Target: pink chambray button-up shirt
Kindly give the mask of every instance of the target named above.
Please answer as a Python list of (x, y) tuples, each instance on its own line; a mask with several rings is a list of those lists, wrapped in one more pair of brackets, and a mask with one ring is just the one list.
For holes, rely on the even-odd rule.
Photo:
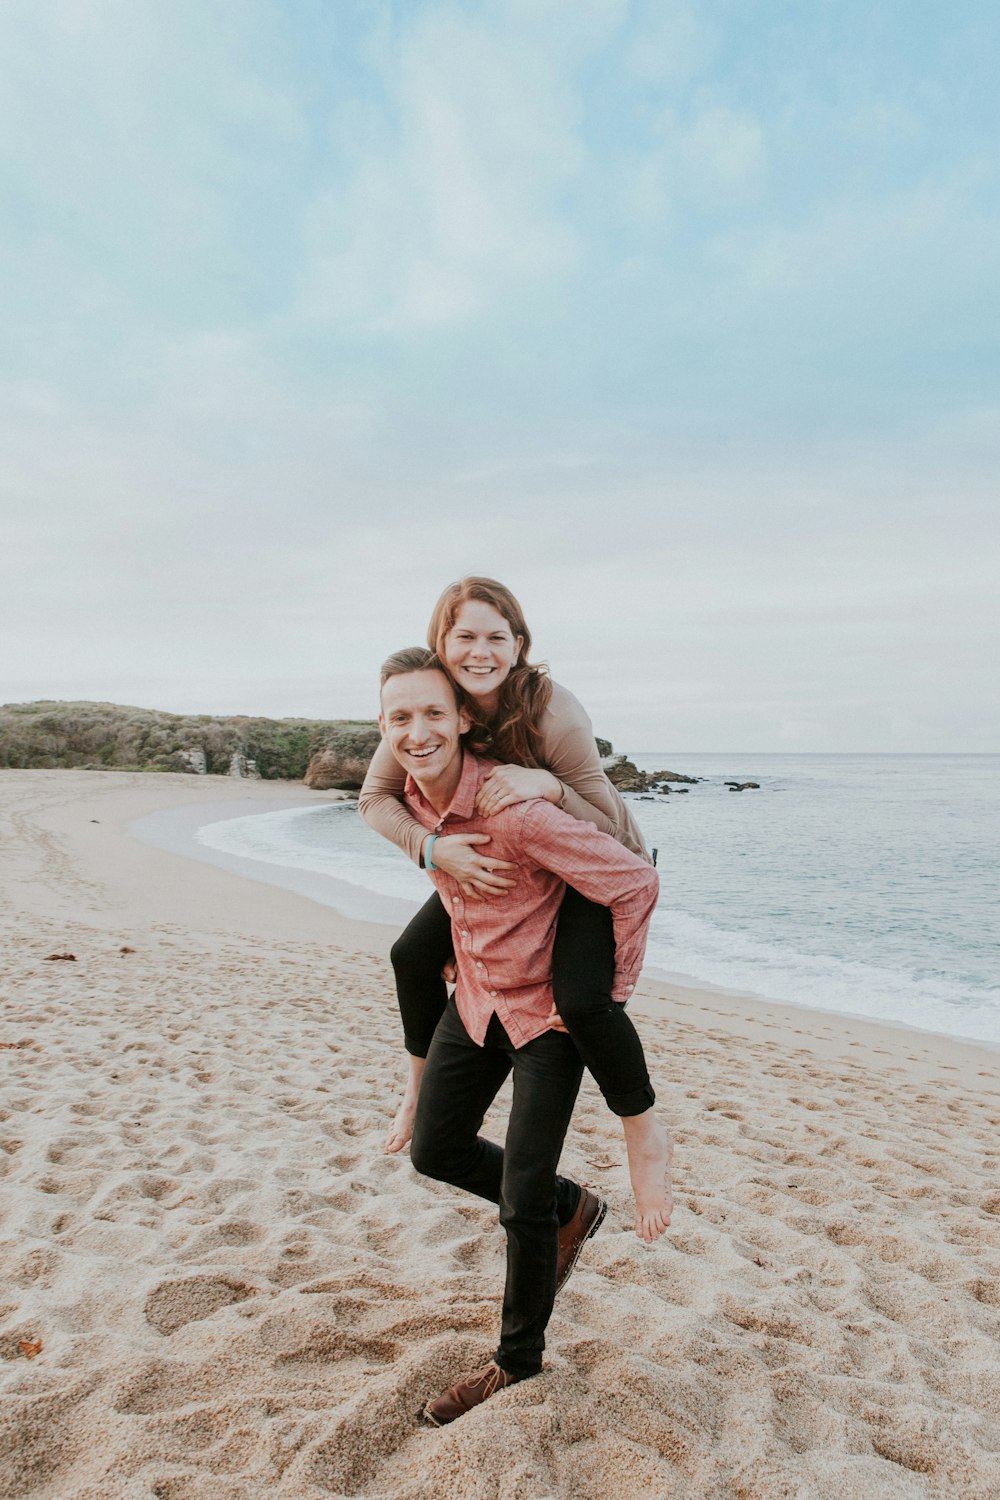
[(458, 974), (455, 999), (463, 1023), (471, 1038), (482, 1046), (492, 1014), (496, 1013), (515, 1047), (521, 1047), (550, 1028), (547, 1019), (552, 1006), (552, 956), (557, 916), (566, 883), (586, 897), (611, 908), (616, 948), (612, 999), (623, 1002), (630, 997), (642, 966), (649, 924), (659, 891), (655, 869), (608, 834), (539, 798), (515, 805), (485, 819), (474, 811), (479, 787), (497, 763), (463, 750), (463, 772), (450, 806), (441, 817), (408, 774), (404, 794), (408, 808), (426, 829), (444, 834), (485, 833), (490, 835), (489, 856), (515, 862), (518, 870), (501, 872), (517, 881), (503, 897), (467, 901), (455, 879), (440, 869), (429, 873), (451, 917)]

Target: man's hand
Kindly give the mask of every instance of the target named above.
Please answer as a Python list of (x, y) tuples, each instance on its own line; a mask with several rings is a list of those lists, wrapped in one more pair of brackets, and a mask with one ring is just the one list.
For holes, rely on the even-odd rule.
[(502, 765), (495, 768), (484, 781), (478, 792), (475, 807), (480, 816), (489, 817), (505, 808), (527, 800), (542, 799), (558, 804), (563, 794), (562, 785), (552, 773), (540, 768), (527, 768), (515, 765)]
[(432, 859), (435, 866), (443, 870), (457, 880), (464, 894), (471, 899), (481, 899), (484, 895), (495, 899), (504, 895), (516, 882), (499, 872), (517, 869), (515, 863), (491, 857), (476, 847), (490, 841), (490, 836), (485, 834), (455, 834), (438, 837), (433, 846)]

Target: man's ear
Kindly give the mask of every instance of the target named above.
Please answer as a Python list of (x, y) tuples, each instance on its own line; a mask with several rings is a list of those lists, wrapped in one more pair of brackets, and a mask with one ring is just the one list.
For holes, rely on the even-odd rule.
[(382, 711), (380, 710), (377, 721), (378, 723), (381, 735), (384, 737), (386, 733), (386, 723)]

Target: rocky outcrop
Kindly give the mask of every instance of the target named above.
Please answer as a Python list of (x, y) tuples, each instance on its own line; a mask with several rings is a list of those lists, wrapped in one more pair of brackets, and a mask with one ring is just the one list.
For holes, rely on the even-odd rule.
[(174, 751), (174, 758), (177, 769), (190, 774), (203, 775), (207, 774), (207, 759), (206, 752), (201, 747), (188, 747)]
[(256, 761), (249, 758), (240, 751), (234, 751), (230, 757), (229, 776), (241, 779), (261, 779)]
[(646, 775), (638, 770), (634, 764), (623, 756), (615, 758), (613, 763), (605, 768), (605, 773), (614, 786), (620, 791), (633, 792), (645, 792), (648, 788), (648, 781)]
[[(106, 702), (41, 700), (29, 703), (0, 705), (0, 768), (72, 768), (165, 771), (194, 775), (216, 775), (249, 778), (300, 780), (315, 789), (358, 790), (381, 737), (375, 721), (283, 719), (277, 720), (246, 716), (181, 715)], [(680, 781), (693, 784), (699, 779), (668, 771), (642, 773), (623, 755), (614, 755), (611, 742), (595, 736), (595, 744), (611, 780), (624, 791), (663, 794)]]
[(609, 780), (621, 791), (642, 793), (655, 792), (665, 795), (670, 791), (670, 783), (681, 783), (696, 784), (700, 778), (686, 776), (679, 773), (664, 771), (649, 773), (642, 772), (622, 754), (605, 761), (604, 768)]
[(728, 781), (724, 784), (732, 791), (740, 792), (747, 789), (759, 789), (760, 784), (755, 782), (750, 781), (741, 783), (732, 781)]
[(305, 784), (314, 789), (358, 790), (362, 783), (369, 763), (380, 741), (380, 735), (377, 725), (359, 724), (336, 731), (311, 758), (304, 777)]

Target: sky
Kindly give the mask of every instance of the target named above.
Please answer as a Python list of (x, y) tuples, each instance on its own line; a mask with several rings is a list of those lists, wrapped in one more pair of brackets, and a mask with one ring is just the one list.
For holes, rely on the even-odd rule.
[(183, 712), (372, 718), (379, 662), (394, 649), (421, 641), (440, 589), (466, 572), (496, 576), (518, 594), (542, 659), (621, 751), (1000, 751), (1000, 359), (1000, 10), (992, 0), (697, 0), (5, 0), (0, 15), (0, 702), (90, 698)]

